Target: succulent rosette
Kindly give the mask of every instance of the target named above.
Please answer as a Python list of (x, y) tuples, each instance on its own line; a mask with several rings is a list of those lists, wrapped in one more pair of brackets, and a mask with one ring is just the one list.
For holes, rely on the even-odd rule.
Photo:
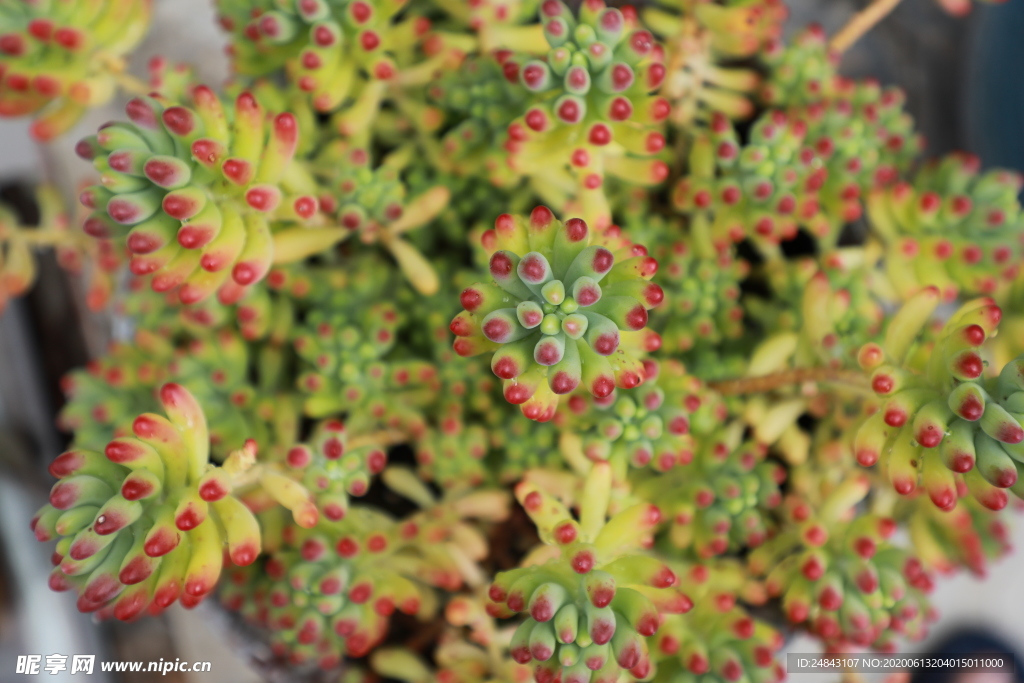
[(733, 0), (723, 3), (693, 3), (665, 0), (643, 9), (641, 15), (646, 25), (665, 41), (667, 73), (661, 92), (672, 104), (671, 124), (678, 127), (687, 127), (698, 121), (706, 121), (711, 112), (720, 112), (732, 119), (748, 118), (755, 110), (751, 100), (762, 80), (756, 70), (731, 64), (736, 60), (749, 57), (776, 42), (789, 9), (779, 0)]
[(785, 644), (782, 634), (763, 621), (753, 618), (739, 603), (746, 600), (757, 606), (763, 605), (766, 598), (763, 587), (748, 580), (742, 568), (734, 564), (717, 563), (693, 565), (680, 575), (681, 584), (695, 600), (695, 608), (685, 615), (668, 615), (656, 636), (657, 646), (651, 650), (657, 663), (657, 673), (653, 681), (684, 681), (688, 683), (709, 683), (713, 681), (750, 681), (754, 683), (776, 683), (784, 678), (785, 672), (775, 658), (775, 652)]
[[(616, 481), (624, 480), (630, 467), (641, 468), (649, 466), (655, 471), (664, 473), (692, 462), (696, 445), (691, 434), (691, 421), (703, 422), (714, 409), (707, 391), (700, 381), (686, 373), (681, 364), (669, 362), (663, 366), (653, 361), (646, 361), (644, 365), (645, 381), (633, 391), (613, 393), (607, 400), (595, 401), (591, 413), (583, 415), (574, 426), (581, 435), (583, 453), (589, 460), (610, 462)], [(694, 416), (703, 409), (702, 414)]]
[(232, 36), (232, 57), (235, 70), (246, 76), (266, 76), (284, 68), (299, 91), (308, 93), (314, 108), (328, 113), (351, 101), (340, 119), (347, 135), (363, 131), (372, 120), (390, 83), (422, 80), (441, 64), (428, 61), (407, 69), (431, 24), (425, 17), (403, 12), (404, 4), (396, 1), (370, 2), (363, 0), (301, 0), (284, 4), (268, 0), (216, 0), (220, 23)]
[(775, 530), (769, 512), (782, 502), (780, 486), (785, 480), (785, 470), (766, 459), (768, 447), (750, 442), (735, 445), (739, 432), (736, 428), (700, 437), (703, 447), (690, 456), (692, 461), (662, 477), (652, 478), (639, 486), (638, 491), (658, 503), (671, 523), (668, 533), (668, 542), (679, 549), (691, 549), (701, 558), (709, 558), (742, 548), (754, 548), (765, 542)]
[(582, 219), (559, 222), (546, 207), (537, 207), (528, 218), (503, 215), (495, 221), (495, 229), (484, 234), (485, 248), (492, 252), (489, 268), (493, 284), (480, 283), (465, 289), (460, 297), (464, 310), (452, 321), (451, 330), (459, 337), (453, 346), (459, 355), (470, 356), (492, 351), (491, 368), (504, 382), (504, 394), (509, 403), (520, 404), (525, 415), (543, 422), (552, 418), (560, 396), (583, 386), (595, 396), (608, 396), (616, 386), (629, 389), (643, 382), (644, 370), (639, 356), (653, 341), (644, 333), (650, 309), (662, 302), (662, 289), (649, 281), (658, 266), (645, 250), (615, 237), (609, 244), (615, 251), (599, 244), (603, 236), (594, 234)]
[(119, 76), (125, 69), (124, 57), (138, 45), (148, 31), (151, 18), (151, 0), (70, 0), (62, 2), (35, 2), (31, 0), (13, 0), (0, 9), (0, 117), (35, 115), (31, 133), (39, 140), (49, 140), (65, 132), (75, 124), (88, 108), (106, 104), (115, 94)]
[(433, 185), (412, 198), (408, 198), (406, 185), (400, 176), (412, 157), (413, 150), (408, 147), (396, 151), (374, 169), (369, 151), (360, 147), (353, 147), (346, 141), (338, 140), (323, 149), (312, 162), (312, 168), (325, 186), (320, 200), (323, 210), (337, 220), (339, 226), (330, 230), (336, 241), (356, 236), (363, 244), (379, 244), (391, 254), (408, 280), (418, 292), (426, 296), (434, 295), (441, 285), (434, 267), (404, 236), (428, 224), (448, 205), (451, 195), (449, 189), (441, 185)]
[[(305, 393), (304, 413), (314, 417), (324, 417), (344, 412), (348, 414), (346, 422), (351, 429), (397, 428), (416, 435), (426, 427), (421, 408), (430, 402), (437, 372), (430, 363), (418, 360), (392, 360), (384, 358), (395, 344), (399, 321), (397, 309), (389, 302), (360, 308), (353, 316), (341, 311), (329, 314), (315, 310), (307, 317), (307, 326), (297, 332), (293, 346), (306, 367), (297, 380), (298, 388)], [(395, 391), (403, 394), (404, 400), (395, 401)]]
[(33, 518), (32, 527), (39, 541), (58, 539), (49, 586), (55, 590), (75, 590), (78, 594), (78, 608), (84, 612), (98, 612), (101, 616), (129, 620), (146, 611), (157, 614), (178, 600), (191, 607), (210, 594), (220, 575), (225, 554), (239, 567), (253, 563), (261, 550), (261, 531), (255, 516), (233, 492), (233, 480), (254, 465), (256, 444), (249, 442), (218, 467), (209, 462), (209, 442), (203, 410), (187, 390), (171, 382), (160, 388), (159, 398), (167, 417), (151, 413), (140, 414), (132, 424), (132, 435), (115, 438), (101, 452), (76, 448), (57, 457), (49, 471), (59, 479), (51, 491), (50, 502)]
[(996, 334), (1002, 311), (987, 298), (966, 304), (952, 315), (928, 347), (912, 346), (941, 299), (938, 288), (926, 288), (910, 299), (890, 322), (883, 345), (867, 344), (859, 351), (860, 365), (871, 372), (871, 388), (885, 403), (858, 429), (853, 446), (859, 463), (870, 467), (884, 456), (888, 478), (898, 492), (905, 495), (915, 492), (920, 484), (936, 506), (945, 509), (956, 507), (962, 485), (983, 505), (999, 511), (1008, 503), (1006, 489), (1021, 491), (1018, 484), (1020, 470), (1024, 465), (1024, 420), (1020, 416), (1016, 395), (1022, 391), (1021, 358), (1007, 363), (997, 377), (986, 378), (982, 347), (986, 339)]
[(515, 79), (507, 79), (502, 61), (508, 62), (511, 55), (506, 50), (498, 53), (466, 58), (458, 70), (447, 73), (427, 89), (428, 96), (455, 122), (441, 138), (433, 151), (433, 161), (437, 167), (470, 178), (477, 174), (486, 174), (494, 183), (509, 183), (509, 170), (504, 162), (503, 149), (508, 139), (508, 126), (522, 111), (528, 98), (528, 91)]
[(857, 220), (863, 214), (863, 201), (872, 190), (889, 185), (908, 168), (923, 146), (910, 116), (904, 111), (905, 95), (899, 88), (881, 88), (876, 82), (837, 79), (830, 97), (788, 111), (807, 125), (806, 143), (814, 149), (826, 172), (818, 193), (819, 206), (832, 223), (841, 224)]
[(311, 494), (324, 520), (341, 521), (349, 511), (349, 498), (362, 496), (368, 491), (372, 476), (381, 472), (387, 464), (387, 453), (375, 440), (372, 435), (350, 435), (341, 421), (331, 419), (323, 421), (314, 428), (308, 442), (296, 444), (287, 449), (285, 460), (290, 472), (296, 475)]
[(309, 239), (315, 231), (298, 228), (301, 234), (283, 230), (287, 237), (274, 236), (273, 224), (302, 224), (313, 218), (318, 210), (314, 184), (300, 172), (285, 173), (292, 162), (299, 134), (296, 118), (287, 112), (271, 116), (251, 93), (243, 92), (229, 108), (205, 85), (193, 88), (191, 108), (149, 97), (133, 98), (125, 108), (130, 122), (109, 124), (76, 147), (81, 157), (92, 160), (100, 175), (100, 183), (82, 193), (81, 202), (92, 211), (83, 228), (94, 237), (124, 239), (132, 253), (131, 270), (136, 275), (151, 275), (151, 288), (162, 293), (176, 288), (178, 297), (184, 304), (196, 303), (215, 293), (223, 303), (234, 303), (266, 275), (275, 259), (292, 258), (290, 241)]
[(567, 173), (576, 185), (576, 200), (585, 219), (599, 229), (611, 225), (611, 215), (602, 187), (606, 173), (631, 184), (656, 185), (667, 179), (668, 166), (656, 157), (666, 143), (660, 126), (671, 110), (667, 101), (655, 94), (664, 77), (663, 52), (649, 31), (640, 28), (634, 13), (606, 7), (602, 0), (589, 0), (581, 6), (578, 19), (561, 0), (545, 0), (541, 5), (539, 15), (550, 50), (544, 60), (518, 54), (503, 62), (506, 78), (518, 81), (532, 94), (525, 112), (509, 126), (509, 162), (517, 173), (535, 178), (541, 184), (564, 185), (557, 181)]
[(792, 525), (752, 553), (749, 561), (754, 574), (767, 574), (767, 589), (770, 596), (780, 597), (787, 617), (794, 624), (806, 622), (809, 629), (833, 647), (847, 644), (889, 649), (895, 634), (914, 639), (922, 638), (933, 615), (925, 595), (933, 588), (933, 580), (918, 558), (888, 541), (896, 527), (893, 520), (869, 514), (853, 515), (853, 508), (868, 492), (867, 478), (846, 480), (827, 496), (817, 510), (806, 502), (796, 499), (787, 502), (785, 513)]
[(689, 171), (674, 188), (673, 201), (676, 208), (692, 218), (690, 227), (701, 232), (695, 237), (699, 242), (710, 243), (719, 250), (745, 238), (752, 238), (760, 249), (774, 254), (780, 242), (793, 239), (802, 225), (818, 237), (827, 236), (833, 229), (820, 212), (816, 194), (827, 174), (818, 167), (816, 153), (806, 143), (807, 124), (779, 110), (769, 110), (755, 121), (746, 144), (742, 145), (734, 127), (723, 114), (714, 114), (707, 132), (696, 139), (690, 152)]
[(653, 672), (648, 639), (656, 634), (663, 615), (685, 613), (693, 604), (676, 586), (678, 580), (674, 572), (661, 561), (638, 551), (662, 519), (656, 507), (642, 503), (625, 509), (606, 520), (611, 484), (611, 468), (604, 463), (595, 465), (587, 477), (578, 523), (558, 500), (525, 481), (516, 487), (516, 497), (537, 525), (543, 541), (558, 550), (546, 563), (499, 573), (489, 589), (492, 614), (500, 617), (525, 612), (530, 616), (515, 630), (510, 646), (512, 658), (523, 665), (534, 661), (534, 679), (540, 683), (561, 677), (563, 681), (616, 681), (626, 670), (634, 679), (646, 679)]
[(660, 330), (664, 349), (671, 352), (687, 352), (699, 345), (706, 346), (720, 343), (724, 340), (739, 338), (743, 331), (743, 309), (739, 302), (741, 292), (740, 285), (750, 271), (747, 261), (734, 257), (729, 250), (717, 252), (710, 258), (703, 258), (682, 239), (656, 248), (653, 253), (660, 263), (659, 282), (664, 287), (666, 302), (657, 312), (654, 325)]
[(113, 343), (106, 355), (93, 361), (83, 369), (72, 372), (63, 378), (61, 386), (67, 402), (58, 416), (58, 424), (61, 429), (74, 432), (75, 445), (104, 443), (118, 436), (128, 436), (131, 432), (131, 424), (140, 411), (155, 410), (159, 407), (154, 391), (168, 379), (167, 365), (174, 356), (174, 347), (166, 338), (141, 329), (130, 343)]
[(427, 606), (422, 586), (410, 578), (400, 559), (408, 553), (414, 540), (400, 524), (370, 509), (358, 508), (337, 525), (295, 533), (283, 547), (268, 558), (261, 571), (234, 571), (220, 596), (223, 602), (269, 632), (273, 651), (295, 663), (314, 662), (327, 669), (338, 665), (344, 655), (363, 656), (386, 635), (391, 615), (397, 610), (414, 616)]
[(771, 107), (782, 103), (799, 106), (828, 98), (833, 92), (837, 79), (837, 67), (839, 55), (828, 47), (825, 31), (819, 24), (812, 24), (803, 30), (787, 45), (779, 41), (772, 42), (762, 56), (770, 70), (770, 76), (761, 89), (761, 98)]
[[(1018, 272), (1024, 223), (1018, 198), (1024, 179), (1015, 171), (996, 169), (981, 173), (978, 158), (965, 154), (953, 154), (924, 166), (912, 183), (902, 182), (873, 192), (868, 199), (868, 216), (873, 230), (883, 241), (887, 249), (887, 275), (904, 299), (925, 286), (938, 286), (948, 301), (959, 295), (996, 295), (1005, 291)], [(898, 267), (893, 259), (903, 259), (904, 267)], [(905, 260), (913, 256), (912, 265), (908, 267)]]

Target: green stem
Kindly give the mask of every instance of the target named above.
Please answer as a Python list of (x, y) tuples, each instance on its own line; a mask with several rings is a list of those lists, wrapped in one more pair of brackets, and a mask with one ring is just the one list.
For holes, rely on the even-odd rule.
[(707, 386), (726, 396), (769, 392), (781, 388), (811, 382), (822, 382), (848, 385), (852, 388), (869, 389), (867, 378), (860, 372), (838, 369), (818, 367), (816, 368), (796, 368), (756, 377), (741, 378), (711, 381)]
[[(44, 229), (20, 229), (16, 231), (18, 238), (33, 247), (52, 247), (71, 241), (72, 236), (69, 232), (64, 230)], [(7, 236), (0, 236), (0, 242), (5, 242), (11, 238), (9, 235)]]
[(690, 224), (690, 230), (695, 250), (698, 257), (702, 259), (712, 259), (716, 258), (717, 254), (710, 232), (710, 218), (705, 214), (696, 214)]

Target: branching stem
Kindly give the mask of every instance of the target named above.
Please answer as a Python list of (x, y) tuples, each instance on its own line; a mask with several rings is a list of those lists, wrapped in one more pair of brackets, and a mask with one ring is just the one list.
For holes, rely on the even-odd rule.
[(713, 381), (708, 383), (710, 387), (723, 395), (737, 395), (769, 392), (784, 387), (802, 384), (806, 382), (824, 382), (848, 385), (858, 389), (868, 389), (867, 378), (861, 373), (855, 371), (818, 367), (816, 368), (797, 368), (761, 376)]
[[(16, 232), (17, 238), (23, 241), (29, 245), (37, 248), (54, 246), (71, 241), (72, 236), (67, 230), (41, 229), (21, 229)], [(0, 244), (6, 241), (7, 236), (0, 233)]]
[(118, 86), (127, 93), (131, 95), (145, 96), (151, 93), (154, 89), (146, 82), (126, 72), (127, 64), (123, 58), (107, 54), (101, 54), (98, 58), (102, 64), (108, 71)]
[(847, 24), (833, 36), (829, 44), (830, 49), (836, 53), (841, 54), (848, 49), (858, 40), (895, 9), (901, 0), (874, 0), (870, 5), (853, 16)]
[(388, 447), (409, 441), (409, 437), (403, 432), (399, 430), (384, 430), (351, 437), (347, 444), (348, 449), (353, 449), (368, 445), (377, 445), (383, 447)]
[(125, 72), (113, 73), (113, 76), (119, 87), (127, 93), (132, 95), (145, 96), (153, 92), (153, 88), (143, 80)]

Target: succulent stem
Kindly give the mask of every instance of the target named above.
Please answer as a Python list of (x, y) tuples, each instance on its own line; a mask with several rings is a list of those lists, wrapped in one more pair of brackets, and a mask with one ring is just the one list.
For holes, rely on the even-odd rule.
[[(38, 247), (49, 247), (64, 244), (70, 241), (70, 235), (66, 230), (52, 229), (31, 229), (18, 231), (18, 238), (31, 246)], [(2, 236), (0, 236), (0, 243), (3, 242)]]
[(390, 429), (354, 436), (348, 442), (348, 449), (354, 449), (369, 445), (375, 445), (381, 447), (385, 447), (397, 445), (409, 441), (409, 436), (400, 430)]
[(874, 0), (868, 7), (854, 15), (840, 31), (835, 34), (829, 44), (829, 48), (836, 53), (842, 54), (858, 40), (895, 9), (901, 0)]
[(822, 367), (796, 368), (760, 376), (712, 381), (707, 384), (721, 395), (737, 395), (768, 392), (784, 387), (810, 382), (822, 382), (847, 385), (853, 388), (867, 390), (868, 386), (862, 375), (854, 371)]

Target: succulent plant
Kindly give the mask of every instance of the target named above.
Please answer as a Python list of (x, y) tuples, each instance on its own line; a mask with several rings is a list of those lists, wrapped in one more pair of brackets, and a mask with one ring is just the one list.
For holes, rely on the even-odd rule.
[(75, 444), (101, 444), (119, 436), (126, 436), (131, 433), (131, 423), (135, 419), (139, 407), (157, 409), (158, 405), (154, 390), (168, 380), (166, 365), (175, 353), (173, 347), (166, 339), (147, 331), (139, 331), (130, 344), (114, 343), (105, 357), (93, 361), (86, 368), (74, 372), (63, 378), (62, 385), (67, 401), (59, 416), (59, 424), (63, 429), (75, 432)]
[[(415, 615), (421, 608), (421, 589), (400, 570), (389, 567), (410, 543), (396, 522), (364, 509), (357, 511), (330, 536), (314, 532), (300, 534), (268, 559), (262, 572), (236, 572), (240, 585), (230, 586), (221, 599), (270, 632), (272, 645), (279, 654), (287, 654), (291, 662), (317, 661), (326, 668), (337, 665), (343, 653), (359, 656), (369, 651), (385, 635), (390, 615), (396, 610)], [(242, 592), (250, 581), (257, 600), (252, 601), (249, 591)]]
[(373, 3), (362, 0), (308, 0), (285, 4), (264, 0), (217, 0), (220, 25), (231, 33), (233, 65), (240, 74), (264, 76), (286, 67), (295, 88), (307, 93), (316, 110), (327, 112), (335, 110), (351, 98), (357, 100), (346, 113), (347, 133), (361, 130), (369, 123), (389, 81), (408, 79), (408, 73), (401, 68), (431, 24), (423, 17), (396, 17), (403, 8), (400, 2)]
[(785, 5), (777, 0), (731, 1), (722, 4), (665, 0), (642, 10), (643, 21), (666, 42), (667, 75), (662, 91), (672, 104), (671, 123), (685, 129), (697, 121), (706, 121), (711, 112), (720, 112), (733, 119), (745, 119), (754, 112), (752, 96), (762, 80), (755, 69), (733, 66), (731, 61), (754, 56), (761, 50), (774, 50), (788, 11)]
[(877, 188), (885, 187), (907, 168), (920, 149), (921, 143), (914, 132), (912, 118), (902, 110), (905, 94), (897, 88), (883, 88), (873, 82), (856, 82), (838, 78), (834, 90), (828, 97), (791, 110), (807, 125), (806, 142), (824, 162), (825, 176), (819, 192), (819, 205), (830, 222), (842, 224), (857, 220), (864, 211), (857, 199)]
[(906, 495), (917, 489), (919, 476), (933, 503), (944, 510), (955, 507), (958, 496), (959, 474), (971, 495), (988, 508), (999, 510), (1007, 504), (1006, 489), (1014, 487), (1018, 479), (1018, 461), (1022, 456), (1017, 444), (1024, 442), (1024, 428), (1017, 416), (1014, 397), (1019, 390), (1021, 359), (1005, 364), (997, 378), (983, 379), (985, 365), (979, 350), (987, 337), (996, 335), (1002, 310), (986, 298), (963, 305), (947, 322), (933, 340), (928, 358), (910, 347), (924, 323), (941, 298), (938, 289), (930, 286), (911, 298), (891, 321), (882, 348), (875, 344), (864, 345), (859, 354), (861, 365), (872, 370), (871, 385), (876, 394), (887, 400), (857, 433), (855, 448), (860, 464), (872, 465), (885, 453), (889, 478), (896, 491)]
[(406, 187), (399, 175), (409, 156), (408, 150), (400, 150), (384, 160), (378, 168), (371, 169), (369, 152), (362, 148), (351, 148), (340, 140), (321, 151), (312, 162), (313, 171), (321, 176), (321, 183), (331, 186), (322, 195), (323, 209), (335, 218), (343, 229), (341, 239), (357, 234), (362, 243), (379, 243), (390, 252), (409, 281), (421, 293), (428, 296), (436, 293), (440, 286), (434, 267), (403, 235), (432, 221), (449, 201), (451, 195), (448, 189), (440, 185), (430, 187), (414, 198), (406, 200)]
[(459, 122), (445, 133), (433, 153), (433, 163), (438, 167), (463, 176), (483, 175), (500, 182), (508, 182), (509, 171), (502, 157), (502, 148), (509, 144), (508, 127), (520, 112), (527, 100), (529, 91), (519, 81), (511, 66), (506, 69), (510, 56), (506, 51), (475, 58), (468, 58), (457, 72), (450, 72), (428, 89), (428, 96), (452, 119)]
[(123, 239), (132, 253), (131, 270), (136, 275), (150, 275), (153, 291), (164, 292), (181, 287), (177, 295), (183, 303), (196, 303), (216, 292), (222, 302), (233, 303), (243, 296), (247, 288), (265, 277), (275, 259), (275, 237), (271, 229), (272, 221), (303, 223), (314, 217), (318, 210), (314, 186), (298, 172), (286, 177), (286, 169), (292, 162), (299, 134), (297, 119), (289, 113), (276, 114), (268, 125), (266, 111), (251, 93), (241, 93), (229, 110), (209, 88), (197, 85), (192, 91), (192, 108), (147, 97), (134, 98), (125, 109), (131, 123), (114, 123), (79, 143), (76, 149), (83, 158), (90, 159), (101, 174), (101, 183), (84, 191), (81, 202), (93, 210), (83, 228), (94, 237)]
[[(707, 133), (696, 139), (690, 154), (690, 173), (679, 181), (672, 198), (676, 207), (687, 215), (707, 215), (707, 227), (700, 227), (706, 234), (696, 239), (711, 242), (717, 249), (750, 236), (764, 249), (774, 249), (782, 241), (794, 239), (801, 224), (812, 224), (821, 217), (815, 191), (825, 179), (825, 174), (815, 167), (815, 151), (805, 144), (807, 125), (779, 110), (771, 110), (755, 121), (747, 145), (741, 145), (734, 127), (723, 114), (714, 114)], [(695, 216), (692, 225), (699, 224)]]
[(649, 31), (640, 27), (634, 13), (607, 7), (602, 0), (584, 2), (577, 18), (561, 0), (547, 0), (540, 5), (539, 18), (550, 49), (544, 61), (527, 55), (512, 55), (502, 64), (508, 79), (517, 79), (530, 94), (526, 110), (509, 125), (509, 163), (515, 171), (547, 183), (567, 174), (576, 184), (575, 195), (584, 219), (599, 229), (612, 223), (607, 201), (601, 189), (606, 174), (639, 185), (656, 185), (666, 179), (669, 167), (654, 156), (665, 146), (664, 134), (658, 129), (671, 110), (667, 101), (655, 95), (664, 78), (663, 51)]
[(788, 44), (778, 41), (768, 46), (763, 56), (771, 70), (769, 79), (762, 87), (760, 95), (765, 102), (772, 106), (782, 103), (799, 106), (826, 99), (833, 93), (838, 80), (836, 66), (840, 55), (828, 46), (826, 33), (820, 25), (815, 24), (805, 28)]
[(542, 421), (552, 418), (560, 396), (583, 386), (595, 396), (608, 396), (616, 386), (631, 388), (642, 382), (644, 370), (638, 355), (646, 350), (643, 333), (648, 317), (647, 311), (662, 302), (662, 289), (648, 281), (658, 266), (643, 248), (628, 247), (614, 252), (602, 244), (602, 234), (594, 234), (581, 218), (560, 223), (546, 207), (536, 207), (529, 217), (498, 216), (494, 230), (483, 234), (485, 248), (492, 252), (489, 268), (493, 284), (479, 283), (464, 290), (460, 297), (464, 310), (452, 322), (456, 352), (465, 357), (494, 350), (490, 368), (504, 381), (504, 394), (509, 403), (520, 404), (525, 416)]
[[(430, 399), (430, 385), (436, 377), (436, 369), (425, 361), (402, 361), (390, 362), (381, 358), (395, 345), (398, 313), (392, 304), (380, 304), (367, 309), (357, 309), (358, 318), (352, 319), (339, 312), (329, 318), (321, 315), (310, 315), (308, 328), (297, 335), (294, 343), (296, 351), (309, 367), (298, 379), (298, 387), (308, 395), (304, 404), (306, 414), (321, 417), (344, 410), (351, 413), (351, 420), (361, 425), (398, 427), (417, 432), (423, 429), (423, 417), (415, 406), (424, 404)], [(391, 400), (393, 392), (407, 392), (407, 400), (397, 403)]]
[[(924, 596), (933, 588), (933, 581), (918, 558), (886, 541), (896, 529), (892, 519), (869, 515), (851, 516), (851, 509), (867, 492), (869, 485), (865, 478), (843, 482), (825, 499), (817, 511), (805, 501), (788, 500), (786, 514), (796, 524), (754, 552), (750, 559), (755, 573), (769, 571), (766, 584), (769, 595), (781, 596), (783, 609), (792, 623), (807, 622), (809, 628), (828, 644), (849, 643), (865, 646), (885, 647), (894, 632), (920, 638), (932, 614)], [(787, 556), (779, 561), (781, 552)]]
[(1019, 173), (997, 169), (980, 174), (978, 158), (965, 154), (953, 154), (935, 162), (920, 171), (912, 184), (905, 182), (874, 191), (868, 201), (868, 213), (873, 228), (885, 242), (889, 259), (914, 256), (913, 268), (888, 267), (888, 275), (899, 292), (905, 297), (923, 287), (934, 286), (940, 288), (946, 300), (953, 300), (959, 295), (991, 295), (1011, 282), (1019, 269), (1021, 231), (1024, 224), (1017, 196), (1024, 182)]
[(233, 493), (233, 481), (253, 465), (256, 445), (251, 441), (230, 456), (221, 468), (210, 464), (205, 416), (195, 398), (180, 385), (169, 383), (160, 387), (159, 398), (167, 417), (145, 412), (132, 422), (132, 435), (111, 440), (101, 452), (82, 448), (65, 452), (54, 461), (49, 470), (59, 479), (50, 492), (50, 502), (33, 517), (32, 528), (39, 541), (58, 539), (50, 581), (51, 589), (76, 591), (81, 612), (100, 612), (126, 621), (146, 611), (158, 613), (179, 599), (188, 606), (198, 603), (214, 589), (221, 574), (225, 547), (232, 563), (244, 567), (255, 561), (261, 552), (261, 528), (250, 510)]
[(661, 276), (660, 280), (665, 290), (666, 304), (654, 314), (662, 325), (661, 334), (666, 350), (685, 352), (699, 346), (716, 345), (727, 339), (736, 339), (742, 335), (744, 309), (739, 305), (740, 283), (750, 271), (746, 261), (734, 258), (728, 251), (719, 252), (714, 259), (696, 253), (682, 238), (672, 243), (655, 249), (654, 256), (659, 260)]
[(142, 41), (149, 29), (152, 10), (151, 0), (71, 0), (63, 2), (34, 2), (30, 0), (15, 0), (0, 10), (0, 117), (35, 115), (31, 133), (39, 140), (50, 140), (69, 130), (88, 108), (104, 104), (113, 97), (125, 66), (124, 57)]
[(640, 484), (638, 488), (662, 507), (671, 524), (667, 539), (675, 547), (693, 549), (699, 558), (710, 558), (741, 547), (754, 548), (765, 542), (775, 530), (769, 512), (783, 501), (779, 487), (786, 472), (764, 459), (768, 448), (751, 442), (733, 446), (738, 430), (732, 429), (716, 438), (705, 438), (706, 446), (693, 456), (693, 464), (665, 477)]
[(301, 477), (301, 481), (311, 493), (322, 516), (332, 522), (344, 519), (349, 509), (349, 496), (357, 497), (365, 495), (369, 489), (371, 476), (381, 472), (387, 464), (387, 452), (369, 435), (349, 435), (344, 424), (336, 420), (326, 420), (315, 428), (309, 443), (301, 443), (289, 447), (285, 456), (288, 467)]
[(657, 637), (658, 680), (678, 680), (693, 683), (716, 680), (734, 681), (747, 680), (765, 683), (782, 680), (785, 674), (781, 665), (775, 661), (774, 652), (784, 643), (782, 634), (764, 622), (749, 615), (739, 602), (747, 601), (756, 606), (763, 604), (765, 597), (763, 588), (749, 581), (744, 571), (737, 566), (722, 563), (715, 565), (694, 565), (681, 574), (681, 581), (692, 596), (698, 596), (693, 610), (687, 614), (668, 616)]
[(624, 480), (629, 467), (640, 468), (648, 466), (661, 473), (692, 463), (697, 446), (695, 437), (691, 436), (691, 422), (699, 422), (714, 412), (713, 402), (699, 380), (686, 374), (683, 366), (673, 363), (663, 368), (653, 361), (644, 363), (645, 381), (632, 392), (616, 392), (595, 402), (589, 414), (585, 414), (572, 426), (582, 435), (582, 452), (589, 460), (609, 462), (616, 480)]
[(513, 635), (510, 646), (512, 657), (522, 665), (535, 660), (534, 679), (542, 683), (561, 676), (566, 680), (616, 680), (624, 669), (637, 678), (646, 678), (652, 667), (647, 640), (659, 629), (660, 615), (683, 613), (693, 607), (688, 597), (674, 587), (678, 579), (669, 567), (657, 559), (635, 552), (662, 519), (657, 508), (643, 502), (605, 519), (611, 484), (611, 467), (600, 463), (593, 467), (585, 483), (586, 496), (582, 504), (578, 523), (557, 500), (525, 482), (516, 487), (516, 496), (538, 526), (542, 540), (558, 550), (546, 563), (499, 574), (488, 591), (496, 617), (525, 612), (529, 614)]
[(899, 89), (838, 75), (843, 52), (896, 3), (874, 3), (831, 37), (815, 25), (785, 40), (783, 0), (666, 0), (639, 9), (586, 0), (574, 11), (560, 0), (217, 0), (235, 74), (222, 91), (197, 83), (191, 65), (153, 58), (145, 84), (126, 74), (126, 52), (141, 39), (150, 8), (143, 0), (13, 0), (0, 7), (0, 115), (33, 114), (37, 138), (59, 134), (87, 107), (123, 91), (127, 120), (108, 123), (75, 147), (99, 177), (80, 194), (82, 231), (72, 229), (55, 189), (42, 187), (33, 206), (0, 212), (0, 306), (35, 280), (34, 251), (53, 245), (61, 266), (90, 277), (89, 306), (110, 308), (118, 322), (109, 349), (63, 381), (67, 400), (57, 419), (73, 444), (50, 468), (58, 480), (32, 525), (39, 539), (56, 541), (51, 587), (76, 592), (81, 609), (126, 620), (218, 594), (285, 663), (340, 671), (348, 683), (385, 679), (414, 683), (702, 683), (779, 681), (780, 614), (832, 650), (895, 649), (901, 637), (920, 638), (935, 615), (926, 597), (938, 576), (962, 570), (979, 575), (1006, 550), (1009, 492), (1024, 497), (1024, 273), (1020, 272), (1020, 177), (959, 153), (918, 164), (923, 145)]

